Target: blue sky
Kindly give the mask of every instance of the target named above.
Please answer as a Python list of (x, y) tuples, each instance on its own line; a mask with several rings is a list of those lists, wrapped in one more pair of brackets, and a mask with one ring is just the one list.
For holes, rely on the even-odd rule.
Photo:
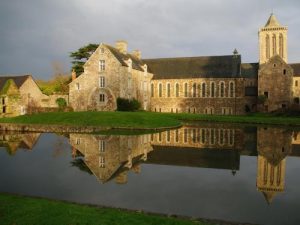
[(256, 62), (258, 58), (258, 29), (264, 25), (273, 9), (280, 23), (288, 26), (289, 62), (300, 62), (300, 22), (299, 18), (300, 10), (300, 0), (294, 0), (285, 1), (279, 0), (253, 0), (249, 1), (235, 0), (212, 0), (208, 1), (192, 0), (132, 0), (128, 1), (120, 0), (1, 0), (0, 5), (0, 74), (32, 74), (35, 78), (50, 79), (53, 73), (53, 63), (58, 62), (63, 65), (65, 71), (70, 71), (70, 63), (69, 52), (74, 51), (80, 47), (89, 43), (98, 43), (102, 42), (113, 45), (116, 40), (123, 39), (128, 41), (130, 51), (137, 49), (141, 49), (143, 58), (171, 57), (216, 55), (227, 55), (232, 53), (233, 49), (237, 48), (242, 57), (242, 62)]

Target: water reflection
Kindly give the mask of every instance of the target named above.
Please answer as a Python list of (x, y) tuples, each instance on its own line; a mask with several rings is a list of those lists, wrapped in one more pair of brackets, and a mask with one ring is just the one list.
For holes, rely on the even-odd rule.
[[(128, 181), (128, 172), (141, 173), (141, 164), (180, 166), (189, 167), (221, 169), (227, 171), (233, 175), (238, 174), (240, 170), (241, 156), (252, 156), (257, 158), (256, 187), (258, 191), (262, 193), (265, 198), (267, 203), (270, 204), (275, 196), (285, 191), (285, 173), (287, 164), (286, 160), (287, 156), (300, 156), (300, 133), (291, 130), (287, 128), (273, 127), (241, 127), (216, 124), (207, 124), (199, 126), (186, 126), (176, 130), (171, 130), (154, 134), (129, 136), (113, 135), (69, 134), (68, 136), (72, 151), (72, 158), (71, 165), (83, 171), (93, 175), (102, 183), (113, 181), (118, 184), (126, 184)], [(37, 142), (40, 136), (39, 133), (6, 133), (0, 135), (0, 147), (4, 147), (10, 155), (14, 155), (18, 149), (31, 150)], [(54, 155), (60, 156), (62, 151), (61, 148), (66, 149), (63, 145), (63, 141), (58, 138), (59, 142), (53, 146), (56, 146), (53, 152), (58, 152)]]
[(268, 204), (270, 204), (276, 194), (284, 191), (285, 187), (285, 178), (286, 158), (288, 155), (293, 156), (298, 156), (297, 148), (300, 143), (300, 134), (287, 129), (275, 127), (227, 127), (219, 125), (203, 125), (200, 127), (185, 127), (175, 130), (171, 130), (159, 133), (139, 136), (112, 136), (81, 134), (70, 134), (70, 142), (72, 146), (73, 164), (93, 174), (103, 183), (113, 180), (119, 184), (124, 184), (128, 182), (127, 178), (127, 174), (130, 170), (136, 173), (140, 173), (142, 163), (149, 164), (182, 166), (189, 167), (210, 168), (230, 170), (234, 176), (240, 168), (240, 157), (244, 155), (249, 156), (257, 156), (257, 173), (256, 184), (257, 190), (263, 194)]

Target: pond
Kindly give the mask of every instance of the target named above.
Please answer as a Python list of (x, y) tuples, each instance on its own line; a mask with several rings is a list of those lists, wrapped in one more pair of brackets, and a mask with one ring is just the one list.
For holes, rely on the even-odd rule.
[(0, 192), (6, 192), (86, 203), (163, 213), (249, 223), (254, 224), (300, 224), (300, 178), (298, 174), (300, 170), (300, 132), (287, 127), (242, 126), (226, 124), (191, 124), (176, 130), (165, 131), (160, 133), (139, 135), (115, 135), (71, 134), (65, 135), (30, 133), (0, 133)]

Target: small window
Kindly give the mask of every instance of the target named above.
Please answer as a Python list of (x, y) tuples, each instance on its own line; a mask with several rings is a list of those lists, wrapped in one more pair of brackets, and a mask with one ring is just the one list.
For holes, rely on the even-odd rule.
[(268, 98), (268, 92), (264, 92), (265, 97)]
[(105, 168), (105, 158), (102, 156), (100, 156), (99, 159), (99, 164), (100, 168)]
[(99, 87), (104, 88), (105, 86), (105, 77), (103, 76), (102, 75), (99, 79)]
[(298, 85), (298, 81), (296, 79), (295, 84), (296, 88)]
[(100, 54), (101, 52), (103, 54), (105, 50), (103, 49), (105, 48), (101, 48), (100, 50)]
[(105, 102), (105, 94), (100, 94), (99, 97), (99, 101), (101, 102)]
[(282, 108), (286, 108), (286, 104), (282, 104)]
[(102, 72), (100, 71), (105, 71), (105, 60), (100, 60), (99, 63), (99, 71)]
[(286, 75), (286, 69), (283, 69), (283, 75)]
[(184, 97), (188, 97), (188, 85), (186, 82), (184, 85)]
[(277, 65), (275, 64), (273, 64), (274, 69)]
[(76, 83), (76, 89), (79, 90), (80, 90), (80, 84), (78, 83)]

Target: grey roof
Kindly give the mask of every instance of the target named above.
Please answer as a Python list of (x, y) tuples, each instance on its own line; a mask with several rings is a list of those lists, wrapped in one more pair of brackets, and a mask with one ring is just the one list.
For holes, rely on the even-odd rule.
[(294, 63), (292, 64), (288, 64), (293, 68), (294, 72), (294, 76), (299, 77), (300, 77), (300, 63)]
[(245, 78), (257, 78), (258, 74), (259, 64), (257, 63), (242, 63), (241, 66), (241, 76)]
[(12, 75), (0, 75), (0, 90), (2, 89), (5, 84), (7, 80), (12, 79), (18, 88), (20, 88), (27, 79), (31, 77), (31, 75), (14, 76)]
[(143, 68), (144, 63), (140, 60), (131, 54), (124, 54), (120, 52), (120, 51), (113, 47), (105, 44), (105, 45), (111, 52), (116, 58), (123, 66), (128, 66), (126, 62), (124, 62), (130, 58), (132, 61), (132, 68), (136, 70), (143, 71), (144, 71)]
[(213, 56), (195, 57), (173, 58), (144, 59), (143, 58), (143, 62), (147, 64), (150, 72), (154, 74), (153, 79), (172, 79), (195, 78), (225, 78), (240, 77), (240, 71), (241, 55), (227, 55), (225, 56)]

